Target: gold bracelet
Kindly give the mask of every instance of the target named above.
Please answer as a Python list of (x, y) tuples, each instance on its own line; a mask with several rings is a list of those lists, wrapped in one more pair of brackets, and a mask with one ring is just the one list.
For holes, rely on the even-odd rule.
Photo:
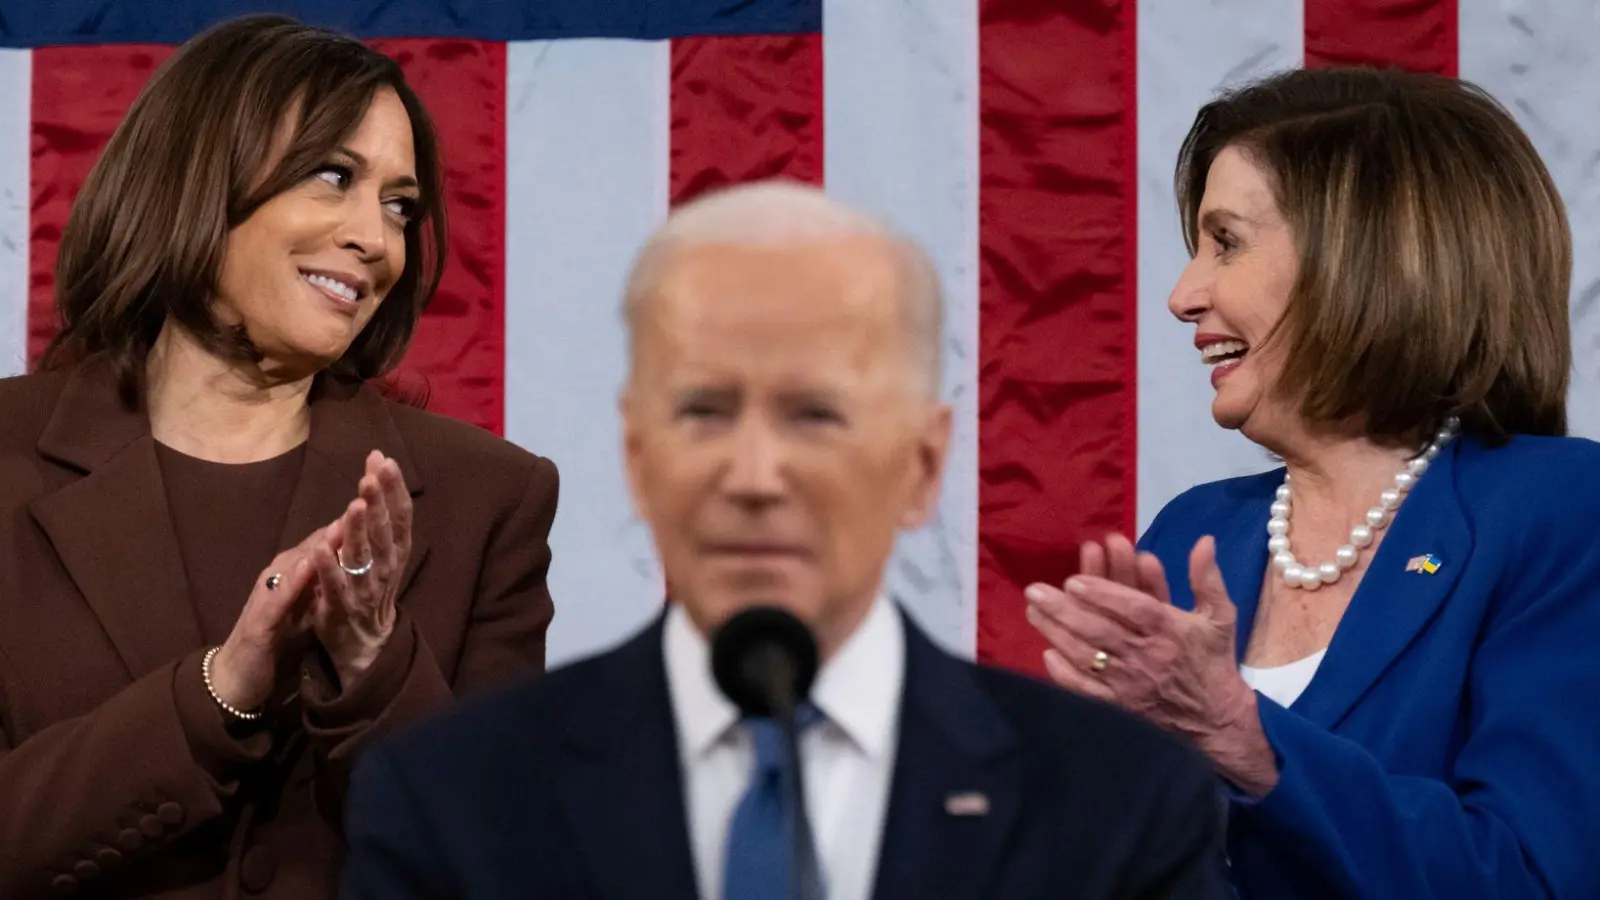
[(249, 721), (261, 718), (264, 714), (264, 707), (248, 712), (240, 710), (223, 700), (215, 690), (211, 675), (211, 662), (222, 647), (216, 646), (207, 651), (203, 658), (202, 665), (202, 673), (205, 686), (208, 693), (213, 701), (226, 712), (239, 719)]

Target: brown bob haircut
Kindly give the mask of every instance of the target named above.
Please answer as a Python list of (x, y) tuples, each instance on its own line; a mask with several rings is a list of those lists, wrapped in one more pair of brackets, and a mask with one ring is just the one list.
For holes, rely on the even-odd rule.
[(191, 39), (160, 67), (114, 133), (75, 200), (57, 255), (55, 294), (61, 329), (46, 355), (46, 366), (59, 367), (104, 357), (118, 377), (124, 401), (134, 406), (142, 395), (144, 364), (164, 322), (169, 318), (193, 334), (208, 351), (229, 358), (258, 362), (260, 355), (240, 328), (223, 327), (211, 314), (229, 234), (267, 201), (304, 180), (325, 164), (360, 123), (374, 95), (385, 86), (396, 92), (410, 117), (420, 198), (417, 213), (405, 229), (406, 268), (367, 326), (328, 373), (342, 379), (365, 380), (386, 374), (399, 362), (440, 279), (447, 249), (447, 229), (436, 135), (430, 118), (395, 61), (354, 39), (279, 16), (248, 16), (224, 22)]
[(1565, 435), (1567, 390), (1572, 364), (1568, 311), (1572, 258), (1570, 230), (1561, 198), (1533, 145), (1507, 112), (1480, 88), (1456, 79), (1407, 72), (1348, 69), (1292, 70), (1230, 92), (1201, 109), (1179, 153), (1175, 184), (1187, 247), (1198, 252), (1198, 216), (1210, 166), (1222, 149), (1237, 146), (1267, 178), (1296, 242), (1300, 267), (1285, 313), (1268, 340), (1284, 342), (1284, 369), (1275, 390), (1295, 402), (1308, 422), (1361, 433), (1385, 445), (1417, 445), (1452, 414), (1460, 417), (1463, 431), (1497, 443), (1513, 433)]

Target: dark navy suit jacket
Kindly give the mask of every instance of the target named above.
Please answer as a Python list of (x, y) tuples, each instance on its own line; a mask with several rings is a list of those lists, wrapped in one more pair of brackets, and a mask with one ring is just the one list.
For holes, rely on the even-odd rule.
[[(1580, 439), (1519, 437), (1497, 449), (1467, 438), (1451, 444), (1406, 498), (1355, 594), (1313, 681), (1289, 709), (1260, 697), (1261, 720), (1280, 765), (1280, 784), (1259, 803), (1235, 802), (1231, 808), (1229, 844), (1233, 875), (1244, 898), (1598, 898), (1600, 889), (1600, 444)], [(1246, 647), (1268, 561), (1266, 523), (1282, 471), (1199, 486), (1167, 505), (1140, 541), (1169, 571), (1174, 603), (1191, 609), (1194, 600), (1185, 576), (1188, 552), (1203, 534), (1215, 535), (1224, 579), (1239, 612), (1238, 647)], [(1429, 554), (1439, 562), (1436, 572), (1407, 571), (1410, 560)]]
[[(659, 622), (617, 649), (551, 673), (542, 680), (457, 705), (443, 716), (370, 749), (355, 774), (349, 809), (345, 896), (359, 900), (422, 898), (564, 898), (689, 900), (696, 892)], [(1222, 896), (1220, 783), (1194, 750), (1122, 712), (1013, 674), (975, 666), (943, 653), (903, 617), (908, 632), (899, 742), (874, 894), (883, 900), (942, 898), (1214, 898)], [(987, 815), (953, 815), (944, 808), (948, 795), (967, 792), (987, 795)]]

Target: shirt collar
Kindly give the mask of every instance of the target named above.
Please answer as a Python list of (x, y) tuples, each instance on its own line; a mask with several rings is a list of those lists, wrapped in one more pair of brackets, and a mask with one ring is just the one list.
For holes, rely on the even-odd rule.
[(685, 759), (698, 759), (713, 747), (739, 718), (738, 708), (721, 693), (711, 672), (709, 643), (692, 622), (679, 604), (673, 604), (668, 608), (664, 632), (664, 652), (670, 698), (677, 727), (680, 750)]
[[(892, 602), (880, 594), (862, 623), (820, 671), (811, 691), (812, 700), (827, 719), (868, 756), (884, 760), (892, 751), (904, 678), (904, 630)], [(680, 751), (686, 759), (698, 759), (727, 736), (740, 717), (738, 708), (721, 693), (710, 670), (710, 645), (679, 605), (668, 609), (663, 641), (669, 691), (679, 737)]]
[(875, 759), (885, 759), (892, 753), (904, 676), (904, 641), (903, 626), (893, 604), (881, 594), (862, 623), (821, 670), (812, 689), (812, 702), (864, 752)]

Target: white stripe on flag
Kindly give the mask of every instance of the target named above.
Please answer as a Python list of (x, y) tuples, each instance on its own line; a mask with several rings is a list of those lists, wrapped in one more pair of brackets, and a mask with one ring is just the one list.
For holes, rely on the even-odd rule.
[(1271, 468), (1265, 453), (1238, 434), (1220, 429), (1209, 414), (1213, 391), (1193, 345), (1193, 327), (1178, 322), (1167, 310), (1167, 298), (1187, 261), (1176, 209), (1172, 177), (1179, 148), (1197, 112), (1220, 88), (1272, 72), (1300, 66), (1303, 58), (1303, 4), (1272, 0), (1215, 0), (1201, 5), (1188, 0), (1138, 0), (1138, 180), (1139, 436), (1137, 528), (1142, 532), (1165, 504), (1193, 484)]
[(928, 527), (902, 537), (885, 586), (935, 639), (952, 651), (971, 658), (976, 650), (978, 291), (978, 127), (978, 17), (975, 0), (947, 0), (924, 4), (824, 0), (824, 130), (826, 184), (831, 195), (885, 217), (924, 247), (935, 261), (947, 294), (944, 387), (953, 404), (955, 428), (937, 517)]
[(1600, 21), (1591, 5), (1540, 0), (1461, 0), (1459, 7), (1459, 70), (1462, 78), (1479, 84), (1510, 110), (1530, 136), (1551, 173), (1566, 204), (1574, 241), (1572, 320), (1575, 369), (1568, 402), (1571, 433), (1600, 440), (1600, 256), (1594, 252), (1600, 245), (1600, 170), (1596, 164), (1600, 138), (1600, 58), (1593, 52), (1600, 41)]
[(557, 461), (562, 475), (561, 498), (551, 540), (554, 557), (549, 582), (558, 609), (549, 635), (548, 664), (554, 666), (608, 647), (649, 621), (661, 608), (663, 587), (650, 535), (634, 514), (624, 477), (616, 403), (626, 368), (625, 334), (619, 312), (624, 277), (636, 251), (666, 214), (669, 186), (670, 44), (617, 40), (564, 40), (509, 43), (507, 63), (506, 380), (506, 438)]
[(31, 181), (30, 149), (31, 139), (31, 50), (2, 49), (0, 53), (0, 377), (23, 373), (26, 368), (30, 263), (29, 240)]

